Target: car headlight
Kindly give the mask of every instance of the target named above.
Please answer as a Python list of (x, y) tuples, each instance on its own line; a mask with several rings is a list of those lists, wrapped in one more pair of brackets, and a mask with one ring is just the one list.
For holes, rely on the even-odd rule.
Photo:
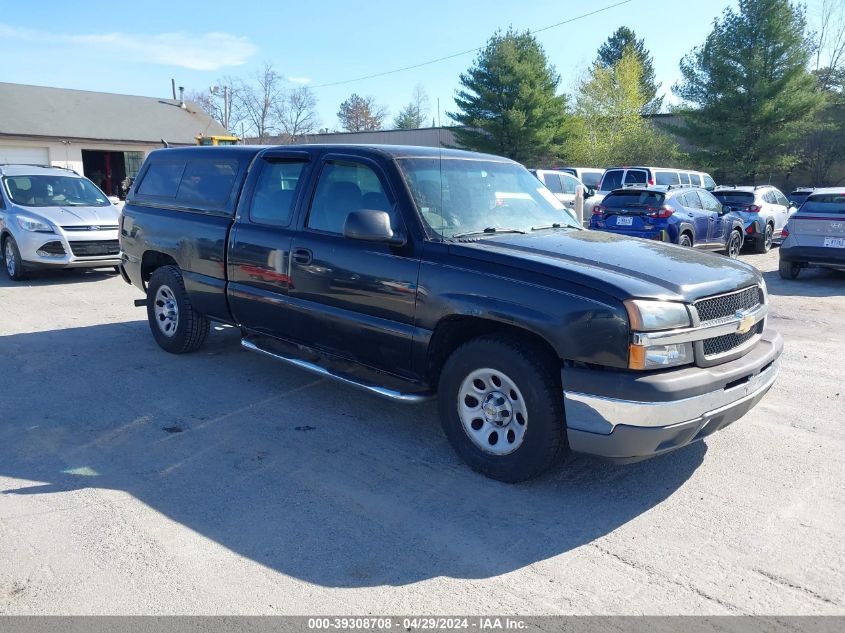
[(657, 369), (686, 364), (693, 362), (694, 354), (692, 343), (687, 342), (676, 344), (644, 346), (632, 344), (629, 349), (629, 368), (641, 370)]
[(53, 227), (46, 222), (25, 216), (18, 216), (17, 219), (18, 224), (23, 230), (33, 232), (38, 232), (53, 233)]
[(689, 327), (692, 326), (688, 310), (684, 304), (675, 302), (647, 300), (629, 300), (624, 302), (629, 318), (631, 331), (655, 331)]

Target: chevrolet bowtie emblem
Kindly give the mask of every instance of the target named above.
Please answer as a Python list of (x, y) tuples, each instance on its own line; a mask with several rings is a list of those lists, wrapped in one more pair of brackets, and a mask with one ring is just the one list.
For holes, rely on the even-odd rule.
[(736, 316), (741, 318), (737, 326), (737, 333), (744, 334), (750, 331), (754, 327), (755, 323), (755, 317), (752, 315), (745, 315), (741, 312), (737, 312)]

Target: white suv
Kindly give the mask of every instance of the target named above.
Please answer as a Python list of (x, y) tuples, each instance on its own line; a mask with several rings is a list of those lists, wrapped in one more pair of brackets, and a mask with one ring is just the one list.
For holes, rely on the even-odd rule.
[(712, 193), (725, 205), (742, 217), (744, 223), (745, 241), (752, 243), (755, 251), (759, 253), (765, 253), (769, 251), (774, 241), (782, 239), (783, 230), (789, 218), (796, 210), (781, 191), (769, 184), (759, 186), (725, 186), (716, 188)]
[(678, 185), (704, 188), (709, 191), (713, 191), (716, 187), (716, 183), (710, 175), (704, 172), (670, 168), (634, 166), (630, 167), (615, 167), (607, 169), (604, 173), (594, 195), (585, 202), (585, 217), (589, 217), (594, 205), (600, 203), (607, 194), (614, 190), (630, 185), (643, 185), (652, 186), (657, 185), (674, 186)]
[(28, 270), (40, 268), (93, 267), (113, 267), (119, 264), (119, 248), (118, 237), (119, 211), (106, 195), (89, 180), (69, 169), (46, 166), (2, 164), (0, 168), (0, 249), (8, 276), (15, 282), (24, 279)]

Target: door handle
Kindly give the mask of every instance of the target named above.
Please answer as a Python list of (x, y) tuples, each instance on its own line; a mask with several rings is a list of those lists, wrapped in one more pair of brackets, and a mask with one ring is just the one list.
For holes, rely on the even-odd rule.
[(311, 263), (313, 259), (313, 255), (311, 250), (306, 248), (297, 248), (292, 251), (292, 257), (295, 263), (306, 265)]

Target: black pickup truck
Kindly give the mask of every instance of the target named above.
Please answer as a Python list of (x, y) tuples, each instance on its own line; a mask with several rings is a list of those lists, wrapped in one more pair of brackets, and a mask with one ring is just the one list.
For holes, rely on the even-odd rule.
[(455, 150), (398, 146), (309, 145), (270, 148), (257, 146), (165, 149), (150, 153), (127, 199), (120, 223), (122, 277), (143, 291), (152, 335), (164, 350), (175, 353), (195, 351), (208, 337), (210, 320), (238, 326), (246, 348), (396, 400), (413, 403), (437, 396), (443, 429), (457, 452), (476, 470), (505, 481), (520, 481), (542, 472), (569, 449), (622, 461), (639, 459), (683, 447), (739, 419), (763, 397), (775, 380), (783, 340), (765, 326), (768, 304), (765, 282), (753, 266), (664, 243), (583, 230), (557, 199), (522, 166), (504, 158)]

